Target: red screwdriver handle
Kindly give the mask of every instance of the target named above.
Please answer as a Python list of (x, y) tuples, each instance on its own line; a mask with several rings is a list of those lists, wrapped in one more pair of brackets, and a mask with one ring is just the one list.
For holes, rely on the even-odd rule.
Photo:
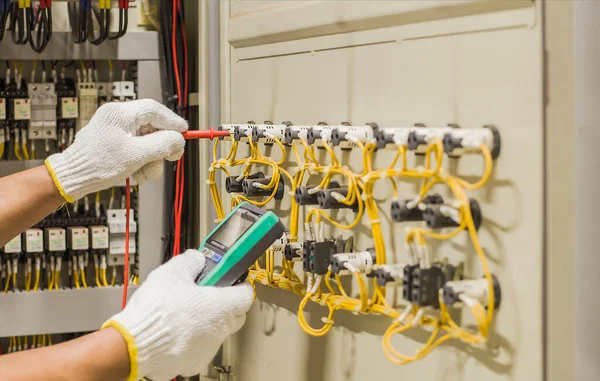
[(182, 133), (184, 139), (188, 140), (193, 139), (208, 139), (212, 140), (216, 137), (222, 137), (230, 135), (229, 131), (221, 131), (211, 128), (207, 130), (189, 130)]

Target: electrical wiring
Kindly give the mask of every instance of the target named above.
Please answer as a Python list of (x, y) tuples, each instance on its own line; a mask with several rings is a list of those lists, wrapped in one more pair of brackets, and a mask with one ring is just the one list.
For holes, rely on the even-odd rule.
[(9, 28), (11, 31), (11, 37), (14, 44), (19, 45), (27, 45), (29, 34), (27, 27), (32, 24), (29, 22), (33, 17), (33, 11), (31, 7), (31, 0), (20, 0), (18, 1), (13, 1), (10, 13), (10, 23)]
[[(333, 176), (341, 176), (348, 185), (348, 194), (335, 200), (349, 206), (357, 204), (357, 215), (351, 223), (344, 225), (324, 211), (313, 208), (307, 212), (305, 220), (305, 239), (316, 239), (323, 239), (322, 220), (342, 229), (355, 228), (366, 215), (370, 227), (377, 265), (386, 264), (387, 254), (377, 202), (374, 197), (375, 185), (382, 180), (391, 182), (393, 197), (398, 198), (397, 181), (416, 179), (422, 183), (414, 202), (419, 204), (436, 185), (445, 186), (451, 191), (460, 220), (457, 227), (449, 232), (440, 233), (419, 227), (407, 228), (405, 240), (415, 260), (427, 266), (431, 263), (427, 240), (448, 240), (466, 231), (477, 255), (488, 286), (488, 300), (485, 308), (479, 301), (465, 297), (461, 299), (477, 322), (477, 334), (462, 328), (454, 321), (440, 295), (438, 313), (429, 308), (420, 308), (410, 305), (403, 310), (395, 309), (386, 299), (386, 289), (373, 281), (373, 286), (369, 288), (363, 274), (349, 266), (350, 273), (357, 284), (358, 294), (356, 299), (345, 290), (338, 274), (331, 275), (331, 269), (324, 277), (309, 274), (307, 284), (293, 271), (293, 263), (281, 258), (282, 273), (274, 273), (276, 259), (272, 250), (266, 252), (264, 269), (257, 263), (251, 268), (248, 278), (253, 285), (260, 284), (292, 292), (302, 297), (298, 311), (298, 321), (303, 330), (312, 336), (323, 336), (332, 329), (334, 313), (339, 310), (383, 315), (393, 319), (382, 340), (383, 352), (395, 364), (406, 364), (423, 358), (448, 340), (454, 339), (473, 344), (481, 343), (488, 337), (494, 314), (493, 283), (484, 252), (479, 243), (466, 189), (477, 189), (487, 184), (494, 164), (489, 149), (484, 144), (480, 147), (485, 166), (481, 179), (473, 184), (445, 172), (443, 168), (444, 148), (440, 139), (433, 138), (426, 147), (423, 167), (407, 168), (407, 147), (400, 144), (391, 162), (384, 169), (373, 168), (374, 143), (353, 142), (362, 154), (362, 169), (356, 172), (342, 165), (333, 147), (326, 140), (322, 145), (332, 164), (326, 166), (319, 164), (314, 149), (301, 137), (299, 145), (305, 149), (302, 155), (293, 144), (291, 149), (297, 161), (296, 171), (292, 177), (283, 167), (285, 159), (278, 162), (262, 154), (257, 144), (249, 138), (248, 145), (250, 152), (246, 159), (236, 159), (239, 143), (234, 140), (224, 158), (218, 158), (219, 142), (215, 143), (213, 150), (213, 162), (210, 167), (208, 185), (218, 219), (222, 220), (225, 214), (222, 197), (216, 181), (216, 172), (221, 169), (228, 177), (235, 167), (242, 167), (238, 182), (253, 172), (253, 166), (262, 166), (272, 169), (271, 182), (264, 187), (273, 189), (273, 193), (261, 200), (253, 200), (241, 195), (231, 196), (231, 207), (245, 201), (264, 207), (274, 198), (281, 175), (291, 182), (292, 192), (303, 183), (306, 172), (321, 175), (321, 180), (316, 189), (326, 189)], [(411, 329), (427, 329), (432, 333), (426, 343), (413, 355), (403, 355), (392, 346), (392, 337)], [(311, 327), (306, 321), (304, 310), (310, 301), (328, 308), (328, 315), (320, 328)], [(289, 240), (294, 243), (298, 238), (299, 207), (292, 198)], [(284, 146), (274, 138), (275, 144), (287, 152)], [(321, 282), (325, 283), (326, 289), (321, 289)]]
[[(114, 40), (122, 37), (126, 34), (128, 27), (128, 20), (129, 0), (118, 0), (119, 15), (118, 30), (116, 34), (108, 36), (108, 39)], [(110, 6), (111, 0), (105, 0), (110, 14)]]
[(10, 0), (0, 0), (0, 41), (2, 41), (3, 40), (6, 29), (6, 24), (9, 18), (10, 13), (11, 11), (11, 7)]
[[(110, 4), (110, 0), (98, 0), (98, 6), (92, 6), (92, 11), (88, 13), (88, 17), (87, 21), (88, 25), (88, 41), (94, 45), (99, 45), (108, 39), (110, 28), (111, 19)], [(99, 29), (97, 37), (95, 37), (94, 25), (97, 24)]]
[[(27, 21), (29, 25), (28, 30), (28, 40), (32, 50), (38, 53), (42, 53), (46, 48), (52, 36), (52, 0), (40, 0), (37, 14), (33, 14), (33, 10), (30, 6), (27, 12)], [(34, 31), (36, 36), (34, 39)]]

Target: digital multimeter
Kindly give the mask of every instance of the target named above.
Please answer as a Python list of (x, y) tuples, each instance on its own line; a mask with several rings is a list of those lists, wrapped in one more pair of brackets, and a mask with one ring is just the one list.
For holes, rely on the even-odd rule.
[(263, 210), (251, 204), (245, 202), (238, 205), (211, 233), (204, 241), (199, 250), (207, 259), (206, 266), (196, 280), (199, 286), (230, 286), (245, 280), (249, 268), (285, 231), (285, 227), (273, 212)]

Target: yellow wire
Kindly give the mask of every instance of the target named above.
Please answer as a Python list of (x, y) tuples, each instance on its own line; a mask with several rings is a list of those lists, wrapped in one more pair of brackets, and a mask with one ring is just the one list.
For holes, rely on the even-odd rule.
[(14, 148), (14, 153), (17, 160), (22, 161), (23, 159), (21, 155), (20, 154), (20, 148), (18, 143), (17, 145), (15, 141)]
[(112, 60), (110, 59), (108, 60), (109, 72), (112, 73), (113, 71), (113, 67)]
[(36, 270), (34, 286), (33, 291), (38, 291), (40, 278), (40, 270)]
[(81, 280), (83, 287), (84, 288), (88, 288), (87, 282), (86, 280), (86, 276), (84, 270), (80, 270)]

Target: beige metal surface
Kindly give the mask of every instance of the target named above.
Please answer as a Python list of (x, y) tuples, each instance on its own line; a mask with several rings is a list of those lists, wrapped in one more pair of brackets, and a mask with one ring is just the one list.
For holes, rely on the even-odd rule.
[[(502, 286), (503, 301), (494, 326), (494, 334), (486, 347), (474, 348), (453, 341), (420, 361), (403, 367), (388, 363), (381, 349), (381, 334), (391, 322), (384, 318), (338, 313), (335, 329), (325, 338), (311, 338), (298, 327), (296, 314), (299, 298), (288, 293), (259, 286), (259, 302), (255, 305), (243, 330), (234, 339), (234, 370), (238, 380), (341, 381), (409, 377), (422, 380), (519, 380), (535, 381), (543, 379), (543, 191), (543, 62), (541, 8), (539, 2), (434, 1), (364, 2), (292, 2), (241, 2), (223, 3), (222, 31), (234, 46), (223, 45), (223, 122), (290, 120), (296, 124), (351, 122), (357, 124), (374, 121), (383, 126), (405, 126), (420, 122), (430, 125), (456, 123), (467, 129), (494, 123), (502, 133), (502, 152), (487, 188), (471, 194), (481, 202), (485, 220), (479, 236)], [(383, 182), (378, 189), (389, 262), (406, 259), (403, 241), (405, 225), (388, 223), (390, 189)], [(454, 261), (466, 260), (472, 277), (482, 274), (468, 239), (464, 235), (435, 248), (436, 258), (449, 257)], [(473, 180), (482, 172), (481, 157), (471, 157), (447, 162), (447, 169)], [(408, 355), (423, 345), (428, 333), (418, 330), (396, 338), (394, 343)], [(370, 248), (369, 228), (365, 224), (353, 232), (359, 249)], [(384, 4), (396, 15), (392, 26), (389, 18), (378, 16), (375, 8)], [(360, 157), (355, 154), (339, 154), (352, 167), (360, 169)], [(286, 201), (268, 205), (285, 217), (291, 203)], [(413, 197), (415, 183), (400, 185), (401, 195)], [(392, 156), (379, 152), (375, 161), (380, 166), (388, 164)], [(313, 325), (324, 310), (310, 307)], [(331, 9), (326, 18), (319, 15), (323, 7)], [(302, 28), (313, 23), (319, 17), (319, 27)], [(473, 321), (466, 312), (462, 323)], [(278, 148), (272, 148), (273, 156), (279, 157)], [(360, 14), (370, 21), (361, 24)]]

